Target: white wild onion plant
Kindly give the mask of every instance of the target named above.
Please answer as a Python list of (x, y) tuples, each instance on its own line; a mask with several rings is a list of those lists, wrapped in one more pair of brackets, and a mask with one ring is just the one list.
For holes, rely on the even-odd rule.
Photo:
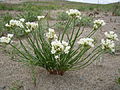
[[(7, 40), (5, 39), (10, 37), (3, 38), (3, 37), (0, 38), (0, 42), (3, 43), (8, 43), (13, 47), (19, 52), (19, 56), (21, 57), (22, 61), (26, 62), (33, 65), (42, 67), (46, 69), (50, 74), (63, 75), (64, 73), (65, 72), (69, 70), (75, 70), (84, 68), (89, 65), (96, 60), (99, 56), (103, 54), (104, 52), (109, 51), (115, 52), (115, 45), (114, 41), (119, 39), (117, 37), (117, 36), (114, 32), (110, 31), (111, 32), (105, 32), (105, 34), (106, 38), (101, 40), (101, 42), (100, 44), (96, 43), (94, 39), (92, 38), (96, 31), (97, 32), (103, 25), (104, 27), (105, 23), (103, 20), (95, 20), (93, 23), (93, 28), (88, 35), (84, 36), (84, 38), (81, 38), (82, 33), (83, 35), (84, 30), (84, 26), (79, 25), (79, 26), (76, 27), (75, 24), (77, 19), (81, 19), (81, 12), (75, 9), (71, 9), (65, 13), (68, 13), (69, 19), (64, 27), (63, 33), (61, 34), (62, 33), (57, 34), (53, 28), (49, 25), (48, 23), (47, 28), (42, 28), (44, 27), (44, 23), (43, 25), (41, 24), (43, 19), (45, 20), (46, 17), (42, 16), (38, 16), (38, 21), (34, 22), (24, 22), (24, 19), (18, 20), (13, 21), (15, 20), (9, 21), (11, 22), (5, 25), (8, 27), (12, 27), (17, 26), (22, 28), (22, 31), (23, 29), (25, 33), (29, 33), (26, 39), (27, 45), (21, 40), (20, 39), (20, 44), (22, 49), (19, 49), (16, 47), (11, 43), (10, 44), (10, 39), (6, 39), (9, 41), (5, 41)], [(70, 28), (71, 23), (73, 23), (72, 29), (72, 33), (68, 34)]]

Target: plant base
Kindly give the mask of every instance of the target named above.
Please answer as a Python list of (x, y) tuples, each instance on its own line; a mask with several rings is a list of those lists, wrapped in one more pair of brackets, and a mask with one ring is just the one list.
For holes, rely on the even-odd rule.
[(66, 71), (54, 70), (48, 70), (49, 74), (55, 75), (59, 75), (63, 76), (65, 72)]

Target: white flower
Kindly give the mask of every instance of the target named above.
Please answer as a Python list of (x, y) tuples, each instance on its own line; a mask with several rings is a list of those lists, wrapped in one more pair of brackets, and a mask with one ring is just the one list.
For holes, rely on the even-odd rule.
[(106, 40), (102, 39), (101, 41), (102, 47), (102, 49), (106, 50), (107, 49), (112, 50), (110, 51), (115, 52), (115, 45), (114, 41), (107, 39)]
[(10, 20), (10, 25), (13, 26), (17, 26), (23, 28), (24, 28), (24, 27), (21, 21), (17, 20)]
[(14, 26), (17, 26), (21, 28), (25, 28), (24, 27), (21, 21), (17, 20), (12, 20), (14, 19), (10, 20), (9, 24), (4, 25), (8, 27)]
[(32, 30), (38, 28), (38, 23), (34, 22), (27, 22), (25, 23), (27, 27), (28, 28)]
[(21, 22), (25, 22), (25, 20), (26, 19), (23, 18), (19, 19)]
[(23, 26), (22, 21), (24, 21), (22, 17), (20, 20), (15, 20), (13, 19), (9, 21), (9, 25), (8, 23), (4, 25), (7, 27), (17, 26), (21, 28), (24, 28), (24, 24)]
[(62, 43), (65, 47), (68, 46), (68, 43), (64, 41), (62, 41)]
[(40, 20), (46, 17), (44, 16), (37, 16), (38, 20)]
[(77, 17), (80, 21), (82, 18), (81, 16), (76, 16), (76, 19)]
[(67, 48), (66, 46), (64, 50), (65, 54), (69, 53), (69, 51), (71, 47), (69, 46), (67, 46)]
[(49, 29), (48, 28), (49, 32), (53, 32), (54, 33), (55, 32), (54, 29), (50, 28)]
[(56, 40), (51, 42), (52, 48), (51, 53), (53, 54), (62, 52), (64, 49), (64, 47), (60, 41)]
[(6, 37), (4, 36), (0, 38), (0, 43), (10, 43), (12, 38), (14, 35), (15, 34), (8, 34)]
[(8, 34), (7, 37), (9, 38), (11, 38), (15, 35), (13, 34)]
[(54, 54), (56, 53), (56, 50), (52, 47), (51, 53)]
[(25, 32), (28, 33), (32, 31), (30, 29), (26, 29)]
[(58, 59), (60, 57), (57, 55), (56, 54), (55, 59)]
[(0, 42), (3, 43), (10, 43), (11, 39), (14, 35), (12, 34), (8, 34), (7, 37), (4, 37), (4, 36), (0, 38)]
[(103, 26), (107, 23), (103, 22), (105, 21), (103, 20), (97, 19), (99, 20), (96, 20), (95, 19), (94, 24), (97, 24)]
[(10, 20), (9, 24), (12, 26), (15, 26), (17, 22), (17, 20)]
[(79, 10), (75, 9), (71, 9), (65, 12), (70, 16), (78, 18), (80, 18), (81, 14), (81, 12)]
[(1, 43), (9, 43), (11, 40), (11, 38), (5, 37), (1, 37), (0, 40)]
[(61, 42), (63, 43), (59, 42), (61, 41), (55, 40), (51, 42), (52, 48), (51, 52), (52, 54), (56, 54), (57, 52), (57, 54), (63, 52), (66, 54), (69, 53), (70, 47), (69, 45), (68, 47), (68, 43), (64, 41)]
[(11, 27), (11, 25), (9, 25), (8, 23), (4, 25), (7, 27)]
[(48, 39), (52, 40), (57, 39), (57, 35), (55, 33), (54, 29), (49, 28), (49, 32), (45, 34)]
[(94, 24), (93, 27), (95, 30), (99, 28), (100, 27), (96, 24)]
[(68, 42), (62, 41), (63, 47), (64, 45), (64, 50), (65, 54), (69, 53), (70, 47), (69, 45), (68, 47)]
[(94, 40), (91, 38), (82, 38), (78, 41), (78, 45), (79, 44), (86, 46), (94, 47)]
[(113, 40), (117, 40), (118, 42), (118, 38), (117, 34), (116, 34), (112, 31), (108, 31), (110, 32), (106, 32), (104, 33), (107, 38)]
[(103, 20), (97, 19), (99, 20), (96, 20), (92, 23), (94, 23), (93, 27), (95, 30), (102, 26), (103, 26), (107, 23), (103, 22), (105, 21)]

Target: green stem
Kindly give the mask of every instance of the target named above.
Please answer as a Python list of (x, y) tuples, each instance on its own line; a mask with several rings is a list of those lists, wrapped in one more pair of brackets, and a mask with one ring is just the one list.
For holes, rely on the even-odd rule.
[(84, 26), (81, 32), (77, 37), (80, 37), (81, 36), (83, 32), (85, 27)]
[[(78, 30), (78, 31), (75, 37), (74, 42), (75, 42), (78, 37), (79, 36), (83, 33), (84, 29), (84, 26), (80, 34), (79, 33), (80, 29), (80, 26)], [(74, 56), (74, 52), (75, 53), (80, 49), (80, 45), (73, 53)], [(73, 42), (73, 44), (72, 47), (74, 44)], [(78, 35), (78, 34), (79, 34), (79, 35)]]
[(70, 43), (71, 41), (72, 40), (75, 29), (75, 23), (76, 19), (74, 19), (73, 24), (73, 28), (72, 33), (70, 39)]
[[(78, 35), (81, 27), (78, 28), (80, 29), (78, 29), (74, 39), (72, 44), (70, 43), (71, 48), (67, 56), (68, 57), (70, 57), (70, 54), (74, 45)], [(78, 50), (79, 50), (80, 47), (78, 47), (78, 48), (75, 52)], [(70, 41), (70, 40), (69, 39), (69, 41)]]
[[(93, 62), (103, 53), (103, 51), (100, 52), (97, 52), (88, 61), (78, 67), (77, 66), (73, 68), (73, 71), (74, 69), (81, 69), (86, 67), (92, 63)], [(94, 59), (92, 60), (92, 59)], [(91, 61), (91, 62), (90, 61)], [(89, 63), (90, 62), (90, 63)]]
[(73, 19), (69, 19), (66, 25), (62, 35), (61, 40), (62, 41), (66, 32), (68, 27), (72, 20)]
[(71, 50), (72, 49), (74, 45), (78, 35), (80, 30), (80, 26), (76, 34), (72, 44), (71, 46)]
[(94, 30), (94, 29), (88, 34), (87, 38), (88, 36), (89, 38), (94, 35), (97, 30)]
[(20, 50), (10, 43), (11, 46), (18, 51), (21, 55), (27, 59), (30, 59), (24, 55)]
[(86, 52), (91, 48), (83, 48), (80, 53), (78, 53), (74, 59), (72, 58), (73, 59), (68, 61), (71, 61), (69, 63), (77, 62), (84, 54)]
[[(85, 64), (82, 65), (83, 67), (80, 68), (84, 68), (91, 64), (104, 52), (99, 52), (98, 55), (95, 58), (93, 57), (88, 60)], [(91, 59), (94, 58), (93, 60)], [(90, 62), (91, 61), (91, 62)], [(90, 62), (90, 63), (89, 63)]]
[(58, 41), (60, 38), (60, 34), (61, 34), (59, 30)]
[(85, 61), (86, 59), (92, 55), (92, 53), (93, 53), (101, 46), (97, 46), (94, 50), (90, 51), (93, 52), (88, 55), (83, 59), (79, 62), (76, 63), (79, 63)]

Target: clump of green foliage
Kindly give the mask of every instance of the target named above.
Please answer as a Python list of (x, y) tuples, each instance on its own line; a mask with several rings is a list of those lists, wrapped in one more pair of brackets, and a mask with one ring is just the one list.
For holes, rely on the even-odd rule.
[(36, 16), (40, 16), (42, 12), (42, 11), (39, 10), (39, 12), (33, 11), (26, 11), (18, 15), (17, 18), (25, 18), (28, 23), (28, 21), (32, 22), (37, 20)]
[(64, 28), (64, 26), (65, 22), (58, 22), (57, 24), (56, 22), (55, 28), (58, 30), (63, 30)]
[(61, 12), (60, 14), (59, 12), (58, 19), (59, 20), (64, 20), (62, 21), (68, 20), (68, 16), (65, 12)]
[[(0, 36), (1, 36), (8, 33), (14, 33), (14, 31), (13, 30), (6, 27), (5, 28), (5, 24), (9, 23), (9, 21), (13, 19), (13, 20), (16, 19), (25, 18), (27, 23), (28, 22), (30, 21), (31, 22), (37, 21), (37, 17), (35, 17), (41, 15), (42, 11), (40, 9), (39, 12), (31, 11), (25, 11), (25, 12), (14, 15), (13, 15), (9, 13), (2, 14), (0, 17), (0, 29), (1, 27)], [(16, 37), (26, 36), (25, 35), (27, 34), (24, 35), (23, 31), (22, 33), (21, 30), (18, 28), (16, 28), (16, 32), (17, 30), (16, 34), (17, 32)]]
[(4, 34), (5, 33), (9, 32), (10, 33), (7, 29), (6, 30), (5, 24), (9, 22), (8, 21), (12, 19), (13, 17), (10, 13), (6, 13), (0, 16), (0, 30), (1, 28), (0, 32), (0, 36)]
[(92, 17), (84, 16), (82, 18), (77, 20), (76, 25), (79, 26), (79, 25), (84, 26), (92, 26), (93, 18)]
[[(25, 33), (29, 33), (25, 40), (23, 40), (19, 39), (21, 48), (17, 48), (17, 47), (12, 44), (14, 43), (9, 43), (10, 38), (7, 35), (8, 41), (6, 42), (3, 37), (3, 43), (5, 43), (9, 44), (19, 52), (19, 55), (22, 61), (28, 64), (35, 66), (43, 67), (44, 68), (51, 74), (59, 75), (63, 75), (66, 71), (70, 70), (74, 70), (81, 69), (86, 67), (96, 60), (100, 55), (107, 51), (111, 51), (114, 52), (114, 42), (111, 40), (117, 40), (117, 35), (115, 39), (106, 37), (106, 40), (102, 39), (101, 42), (102, 43), (97, 44), (93, 38), (92, 40), (93, 35), (103, 26), (105, 25), (105, 24), (104, 20), (95, 20), (92, 24), (92, 30), (86, 35), (82, 39), (81, 36), (85, 30), (84, 26), (86, 26), (86, 21), (90, 21), (89, 20), (88, 18), (81, 19), (81, 12), (78, 10), (74, 9), (70, 9), (70, 10), (66, 12), (69, 16), (69, 18), (65, 23), (63, 26), (63, 28), (62, 33), (57, 34), (53, 28), (55, 28), (54, 25), (51, 29), (51, 26), (46, 18), (47, 17), (40, 16), (38, 17), (38, 21), (36, 22), (22, 22), (22, 25), (24, 25), (24, 27), (21, 27), (21, 23), (18, 23), (19, 21), (14, 20), (13, 23), (10, 24), (10, 28), (14, 30), (12, 31), (16, 31), (15, 26), (23, 28), (21, 30), (25, 32)], [(77, 27), (76, 24), (77, 20), (80, 20), (80, 23)], [(106, 45), (106, 41), (107, 43), (111, 42), (110, 43), (109, 45)], [(45, 20), (45, 23), (42, 23), (43, 20)], [(113, 45), (112, 47), (110, 46)]]
[[(2, 19), (0, 19), (1, 25), (0, 24), (1, 30), (0, 34), (1, 36), (5, 34), (6, 35), (8, 33), (15, 33), (13, 30), (5, 26), (8, 22), (9, 24), (9, 21), (13, 19), (13, 20), (17, 18), (18, 17), (14, 15), (14, 18), (12, 14), (8, 13), (5, 13), (7, 14), (3, 14), (0, 18)], [(21, 30), (18, 28), (13, 28), (15, 29), (17, 34), (16, 33), (16, 37), (20, 37), (24, 35), (22, 31), (21, 33)]]
[(120, 2), (116, 3), (116, 4), (113, 9), (113, 15), (120, 16)]
[(15, 8), (13, 7), (17, 7), (17, 6), (9, 4), (0, 3), (0, 10), (14, 10)]

